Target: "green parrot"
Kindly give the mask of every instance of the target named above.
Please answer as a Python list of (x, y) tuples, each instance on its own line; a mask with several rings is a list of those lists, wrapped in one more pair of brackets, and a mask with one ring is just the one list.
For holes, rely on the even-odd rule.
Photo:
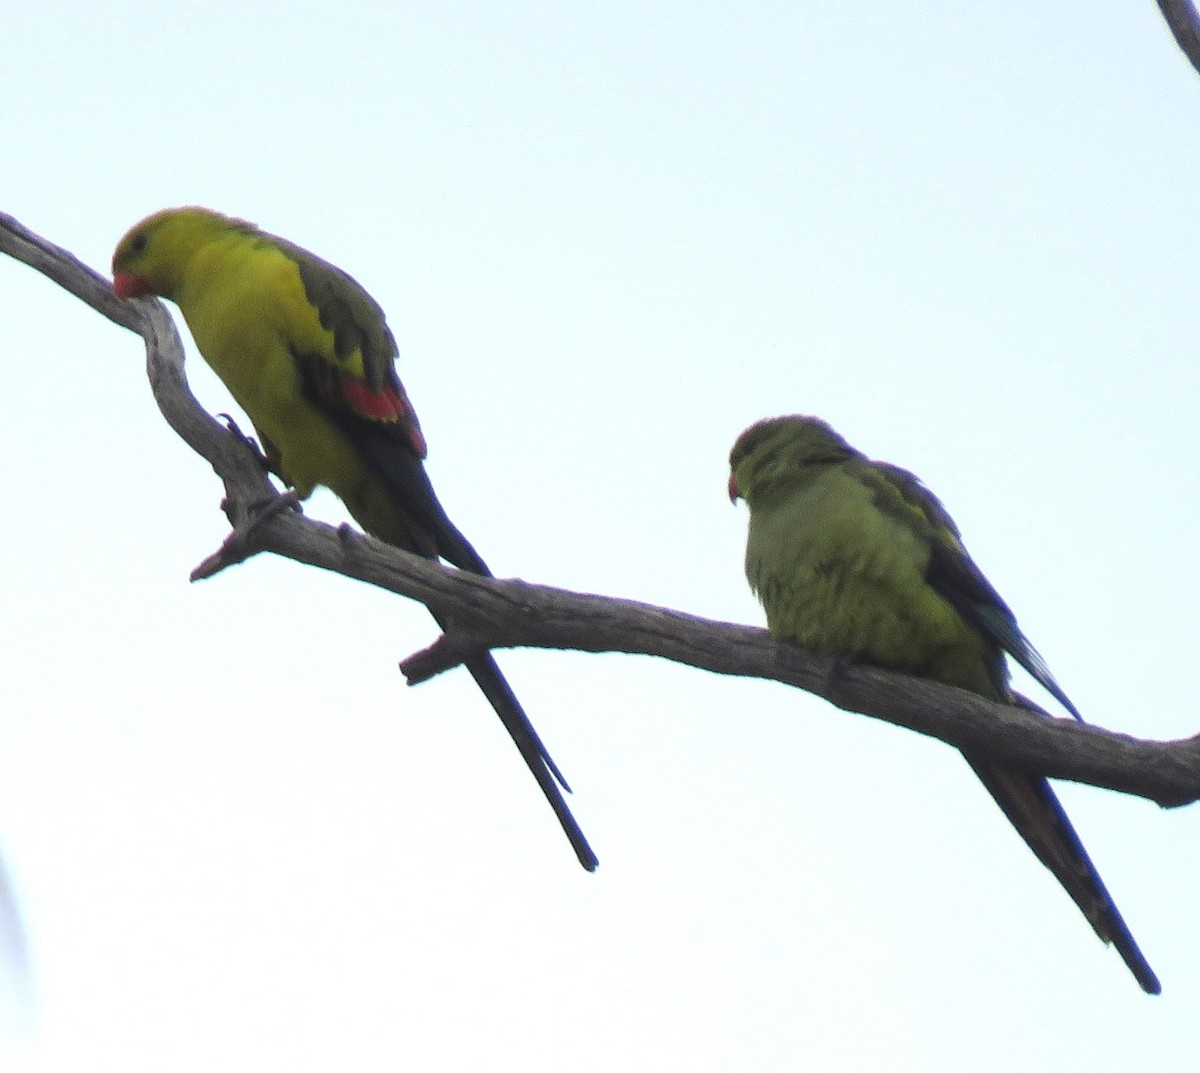
[[(394, 368), (397, 348), (382, 309), (352, 276), (299, 247), (243, 221), (207, 209), (190, 207), (160, 211), (137, 224), (120, 240), (113, 257), (114, 291), (122, 299), (155, 294), (177, 303), (202, 354), (252, 421), (272, 467), (303, 500), (320, 484), (332, 489), (367, 532), (402, 549), (488, 577), (488, 566), (443, 510), (424, 467), (426, 444), (412, 406)], [(559, 792), (566, 784), (491, 655), (485, 651), (465, 664), (500, 718), (553, 808), (583, 867), (592, 872), (599, 862)], [(320, 644), (320, 624), (310, 624), (312, 643)], [(327, 624), (331, 635), (344, 634), (344, 625)]]
[[(1012, 612), (966, 552), (957, 527), (937, 498), (908, 470), (866, 458), (823, 421), (806, 415), (763, 420), (743, 432), (731, 450), (730, 498), (745, 498), (750, 514), (745, 570), (750, 584), (764, 606), (770, 633), (814, 652), (882, 667), (964, 688), (993, 701), (1021, 704), (1010, 688), (1005, 652), (1012, 656), (1077, 719), (1080, 715), (1020, 630)], [(1114, 944), (1143, 990), (1159, 994), (1160, 983), (1142, 954), (1047, 780), (967, 753), (967, 761), (1032, 850), (1065, 888), (1102, 940)]]

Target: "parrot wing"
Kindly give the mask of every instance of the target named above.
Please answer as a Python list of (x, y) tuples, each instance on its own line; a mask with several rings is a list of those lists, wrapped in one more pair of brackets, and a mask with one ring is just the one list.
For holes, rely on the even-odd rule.
[[(1112, 942), (1143, 989), (1155, 995), (1161, 991), (1160, 983), (1138, 946), (1047, 778), (1013, 769), (964, 752), (965, 758), (1031, 850), (1059, 881), (1103, 941)], [(1083, 719), (1051, 675), (1047, 665), (1018, 628), (1014, 614), (967, 553), (955, 523), (936, 496), (908, 471), (888, 464), (874, 464), (910, 508), (918, 510), (929, 524), (932, 542), (928, 580), (970, 624), (1010, 654), (1077, 719)], [(1012, 696), (1000, 655), (996, 676), (999, 694), (1036, 712), (1041, 710)]]
[[(885, 463), (874, 463), (873, 467), (894, 487), (910, 509), (920, 512), (929, 526), (931, 547), (928, 581), (959, 613), (969, 625), (978, 630), (1011, 656), (1076, 719), (1082, 721), (1082, 716), (1054, 678), (1045, 661), (1020, 630), (1014, 614), (967, 552), (957, 526), (938, 498), (910, 471)], [(1008, 695), (1007, 676), (1001, 659), (995, 669), (995, 680), (1001, 695)]]
[(404, 517), (418, 553), (430, 558), (442, 558), (467, 571), (490, 577), (488, 565), (450, 519), (436, 496), (423, 462), (428, 450), (414, 409), (394, 368), (398, 350), (381, 308), (359, 283), (339, 268), (283, 240), (273, 239), (298, 265), (305, 292), (323, 325), (333, 336), (333, 353), (292, 350), (308, 400), (337, 426), (355, 446), (367, 468), (384, 484)]
[[(354, 278), (335, 266), (283, 240), (273, 239), (298, 265), (302, 283), (323, 327), (333, 335), (333, 353), (291, 348), (306, 398), (338, 427), (352, 443), (364, 465), (385, 488), (414, 543), (413, 550), (429, 559), (441, 558), (466, 571), (488, 577), (493, 575), (484, 560), (449, 518), (433, 488), (423, 461), (427, 448), (417, 417), (393, 365), (398, 351), (382, 310)], [(484, 652), (463, 662), (497, 713), (554, 810), (582, 865), (590, 872), (599, 864), (597, 859), (559, 790), (571, 790), (490, 653)], [(434, 618), (445, 631), (449, 620), (435, 613)]]

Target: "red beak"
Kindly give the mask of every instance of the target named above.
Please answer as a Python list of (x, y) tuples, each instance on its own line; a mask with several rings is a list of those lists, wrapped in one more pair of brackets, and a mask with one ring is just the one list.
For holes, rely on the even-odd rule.
[(735, 476), (731, 473), (728, 484), (728, 491), (731, 504), (736, 504), (737, 500), (741, 497)]
[(116, 273), (113, 282), (113, 290), (117, 297), (124, 300), (134, 297), (147, 295), (152, 293), (151, 287), (146, 281), (131, 273)]

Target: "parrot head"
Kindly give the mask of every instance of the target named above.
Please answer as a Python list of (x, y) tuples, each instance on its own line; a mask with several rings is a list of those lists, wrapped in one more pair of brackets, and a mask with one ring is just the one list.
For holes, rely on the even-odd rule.
[(729, 454), (731, 471), (728, 487), (731, 503), (743, 497), (751, 507), (759, 497), (786, 486), (788, 478), (807, 465), (841, 462), (858, 454), (840, 435), (821, 419), (803, 415), (789, 415), (760, 421), (746, 429), (738, 438)]
[(114, 294), (123, 299), (152, 294), (172, 299), (180, 284), (188, 259), (204, 244), (232, 230), (246, 229), (253, 226), (204, 208), (188, 207), (160, 211), (139, 222), (118, 243), (112, 261)]

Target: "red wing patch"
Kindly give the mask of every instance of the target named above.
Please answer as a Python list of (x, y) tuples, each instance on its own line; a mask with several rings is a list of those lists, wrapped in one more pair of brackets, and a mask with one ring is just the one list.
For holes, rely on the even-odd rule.
[(340, 384), (343, 396), (356, 413), (365, 418), (385, 424), (400, 426), (411, 446), (421, 459), (427, 455), (427, 446), (413, 410), (402, 388), (397, 386), (374, 392), (364, 380), (353, 378), (344, 378)]

